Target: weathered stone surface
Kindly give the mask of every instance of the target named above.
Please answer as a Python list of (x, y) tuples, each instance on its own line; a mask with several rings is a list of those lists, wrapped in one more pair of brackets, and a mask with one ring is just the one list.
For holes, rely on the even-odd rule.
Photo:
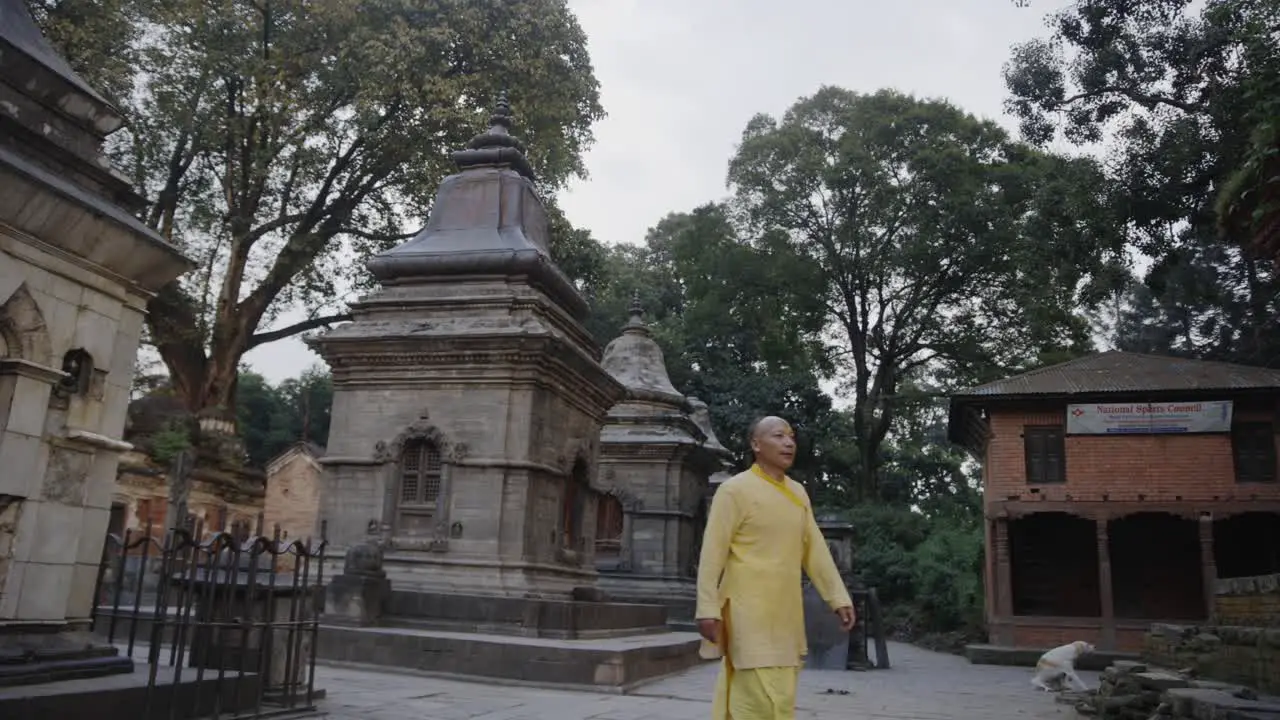
[(1209, 681), (1194, 680), (1182, 673), (1156, 668), (1135, 671), (1136, 664), (1109, 667), (1102, 675), (1099, 687), (1074, 703), (1079, 713), (1107, 718), (1130, 718), (1137, 720), (1162, 717), (1195, 718), (1202, 720), (1223, 720), (1227, 718), (1267, 717), (1280, 720), (1280, 699), (1262, 698), (1248, 688)]
[[(1185, 675), (1256, 687), (1265, 692), (1280, 692), (1280, 629), (1259, 627), (1225, 626), (1207, 627), (1155, 624), (1144, 639), (1143, 656), (1154, 664), (1180, 668)], [(1273, 632), (1278, 643), (1271, 642)]]
[(601, 483), (610, 512), (601, 513), (602, 522), (596, 529), (596, 567), (601, 573), (600, 584), (616, 597), (633, 601), (660, 602), (671, 607), (675, 616), (691, 618), (694, 601), (694, 574), (709, 492), (708, 476), (723, 469), (728, 453), (715, 438), (705, 404), (686, 399), (670, 384), (661, 350), (643, 320), (643, 309), (633, 300), (631, 316), (621, 335), (606, 346), (601, 364), (625, 387), (625, 397), (610, 410), (601, 434)]
[(1174, 673), (1159, 670), (1146, 672), (1134, 673), (1130, 676), (1136, 681), (1139, 686), (1145, 689), (1161, 691), (1176, 688), (1190, 687), (1190, 681), (1186, 678)]
[[(77, 76), (46, 42), (21, 0), (0, 0), (0, 121), (6, 137), (0, 144), (0, 383), (0, 651), (2, 674), (12, 682), (116, 672), (130, 663), (80, 637), (91, 616), (96, 565), (100, 561), (119, 454), (131, 447), (120, 439), (145, 306), (150, 295), (191, 267), (190, 261), (132, 215), (145, 204), (102, 152), (104, 138), (123, 123), (119, 114)], [(58, 658), (41, 657), (50, 646), (58, 646)]]
[(693, 667), (701, 662), (697, 655), (698, 635), (687, 633), (665, 633), (634, 638), (572, 641), (535, 638), (512, 638), (481, 634), (395, 628), (325, 628), (320, 633), (320, 656), (331, 661), (395, 666), (400, 669), (619, 691), (639, 683)]
[(503, 99), (489, 129), (456, 156), (461, 172), (443, 181), (426, 228), (413, 240), (368, 260), (383, 288), (351, 305), (354, 321), (337, 327), (312, 342), (334, 371), (334, 402), (320, 505), (333, 543), (341, 549), (373, 537), (386, 546), (385, 570), (398, 589), (567, 597), (573, 587), (595, 584), (593, 561), (599, 429), (606, 413), (624, 390), (597, 362), (598, 349), (580, 322), (586, 303), (549, 258), (546, 214), (510, 128), (509, 110)]
[(598, 349), (582, 324), (587, 303), (549, 258), (547, 218), (518, 142), (509, 133), (510, 115), (503, 99), (489, 129), (454, 157), (461, 171), (442, 182), (426, 229), (411, 241), (368, 260), (382, 289), (352, 305), (353, 319), (312, 342), (334, 371), (334, 402), (320, 506), (338, 549), (370, 542), (383, 550), (381, 566), (392, 586), (382, 617), (373, 618), (372, 601), (384, 588), (365, 550), (351, 549), (343, 582), (330, 595), (346, 593), (343, 614), (368, 627), (323, 627), (318, 654), (325, 659), (475, 676), (617, 688), (697, 663), (696, 641), (666, 633), (664, 607), (617, 604), (595, 594), (596, 517), (605, 486), (597, 474), (602, 422), (626, 390), (598, 361)]

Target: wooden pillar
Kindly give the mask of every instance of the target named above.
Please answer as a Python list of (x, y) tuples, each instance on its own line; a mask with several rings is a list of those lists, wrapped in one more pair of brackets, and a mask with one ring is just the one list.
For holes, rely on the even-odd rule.
[(1095, 518), (1096, 534), (1096, 548), (1098, 564), (1101, 616), (1101, 649), (1112, 650), (1116, 648), (1117, 639), (1111, 564), (1109, 549), (1109, 517), (1104, 514)]
[(1202, 512), (1199, 518), (1199, 531), (1201, 568), (1203, 581), (1204, 608), (1205, 618), (1211, 623), (1215, 621), (1214, 612), (1215, 586), (1217, 577), (1214, 550), (1214, 519), (1212, 513)]
[(996, 595), (996, 614), (1001, 622), (997, 627), (992, 639), (994, 644), (1011, 646), (1014, 642), (1011, 620), (1013, 615), (1012, 579), (1008, 530), (1008, 517), (1003, 515), (996, 518), (995, 546), (996, 550), (996, 574), (994, 588)]

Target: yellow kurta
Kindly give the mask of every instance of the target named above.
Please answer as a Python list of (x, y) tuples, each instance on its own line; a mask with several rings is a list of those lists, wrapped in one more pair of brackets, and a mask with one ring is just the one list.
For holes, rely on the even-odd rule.
[(786, 487), (792, 497), (758, 474), (748, 470), (729, 479), (716, 491), (708, 517), (698, 571), (696, 617), (722, 619), (726, 604), (732, 615), (726, 635), (729, 658), (737, 669), (799, 665), (807, 650), (802, 602), (801, 569), (832, 609), (853, 604), (811, 510), (809, 499), (803, 487), (787, 477)]

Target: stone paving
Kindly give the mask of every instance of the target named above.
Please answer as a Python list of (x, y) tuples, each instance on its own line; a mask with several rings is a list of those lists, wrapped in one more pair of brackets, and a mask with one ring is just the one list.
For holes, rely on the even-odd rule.
[[(645, 686), (625, 696), (479, 683), (333, 667), (317, 667), (317, 685), (329, 692), (324, 707), (332, 720), (693, 720), (707, 719), (716, 666), (710, 663), (674, 677)], [(1053, 718), (1068, 720), (1077, 716), (1069, 706), (1055, 703), (1051, 695), (1035, 690), (1029, 683), (1030, 669), (972, 665), (965, 659), (900, 644), (889, 645), (894, 668), (886, 671), (850, 672), (806, 671), (801, 674), (797, 719), (837, 718), (852, 720), (1034, 720)], [(1081, 677), (1096, 688), (1097, 673), (1081, 673)]]

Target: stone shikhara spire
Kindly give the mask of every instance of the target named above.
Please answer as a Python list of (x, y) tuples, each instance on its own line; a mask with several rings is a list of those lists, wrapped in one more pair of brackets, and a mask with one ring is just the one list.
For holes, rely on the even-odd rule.
[(461, 170), (477, 167), (490, 166), (509, 166), (522, 176), (532, 181), (536, 181), (536, 176), (524, 153), (525, 149), (523, 143), (511, 133), (513, 118), (505, 90), (499, 96), (493, 114), (489, 117), (490, 126), (486, 131), (474, 137), (468, 144), (466, 149), (453, 152), (450, 157)]

